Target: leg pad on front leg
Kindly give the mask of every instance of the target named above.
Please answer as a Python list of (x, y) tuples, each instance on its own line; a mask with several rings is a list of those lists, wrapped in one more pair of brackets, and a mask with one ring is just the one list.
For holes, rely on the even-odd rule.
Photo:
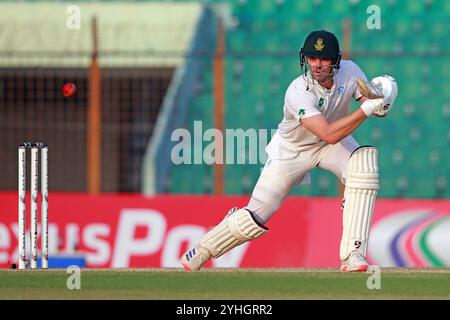
[(247, 241), (255, 239), (259, 237), (269, 230), (255, 221), (249, 210), (233, 208), (227, 215), (221, 223), (204, 235), (200, 242), (200, 246), (204, 247), (210, 252), (213, 258), (217, 258), (239, 245)]
[(181, 259), (181, 263), (186, 270), (193, 271), (199, 270), (210, 258), (217, 258), (239, 245), (247, 241), (255, 239), (267, 232), (267, 228), (257, 223), (249, 210), (233, 208), (218, 225), (205, 234), (198, 245), (184, 253)]
[(344, 195), (345, 199), (345, 203), (343, 213), (343, 231), (340, 249), (340, 256), (341, 260), (346, 260), (352, 251), (357, 251), (364, 257), (366, 256), (367, 244), (376, 197), (379, 189), (378, 156), (377, 148), (371, 147), (361, 147), (354, 151), (349, 160), (347, 172), (346, 186)]

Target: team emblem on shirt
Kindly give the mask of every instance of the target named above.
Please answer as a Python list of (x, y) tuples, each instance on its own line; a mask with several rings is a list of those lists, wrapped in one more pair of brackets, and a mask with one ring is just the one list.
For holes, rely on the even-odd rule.
[(314, 43), (314, 48), (315, 46), (316, 51), (322, 51), (324, 47), (323, 40), (322, 38), (318, 38), (316, 41), (315, 45)]
[(343, 95), (345, 90), (346, 89), (342, 86), (340, 86), (339, 88), (338, 86), (337, 92), (339, 95)]

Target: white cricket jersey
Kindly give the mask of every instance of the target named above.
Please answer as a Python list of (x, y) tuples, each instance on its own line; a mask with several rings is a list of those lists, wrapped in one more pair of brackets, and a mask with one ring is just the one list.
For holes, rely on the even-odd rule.
[[(291, 83), (286, 92), (283, 110), (284, 114), (283, 119), (278, 126), (277, 134), (281, 137), (280, 142), (284, 147), (298, 151), (304, 151), (324, 145), (326, 142), (321, 139), (302, 126), (301, 120), (315, 115), (322, 114), (328, 122), (333, 122), (347, 115), (351, 98), (358, 99), (362, 96), (357, 88), (356, 79), (367, 79), (364, 73), (357, 64), (349, 60), (342, 60), (340, 64), (340, 68), (334, 76), (334, 82), (332, 88), (328, 90), (322, 87), (317, 81), (313, 80), (309, 72), (306, 78), (303, 74), (297, 78)], [(278, 140), (279, 136), (274, 139)]]

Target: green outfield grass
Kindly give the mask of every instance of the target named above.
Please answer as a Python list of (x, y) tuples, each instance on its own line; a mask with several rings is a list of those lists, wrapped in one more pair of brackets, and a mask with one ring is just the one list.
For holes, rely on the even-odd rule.
[(381, 289), (367, 289), (367, 280), (371, 273), (342, 273), (334, 269), (315, 269), (290, 268), (286, 269), (217, 269), (191, 273), (175, 269), (81, 269), (81, 290), (69, 290), (66, 285), (67, 279), (71, 276), (62, 269), (36, 270), (0, 270), (0, 299), (174, 299), (190, 300), (195, 299), (271, 299), (276, 300), (283, 299), (450, 299), (450, 269), (381, 269)]

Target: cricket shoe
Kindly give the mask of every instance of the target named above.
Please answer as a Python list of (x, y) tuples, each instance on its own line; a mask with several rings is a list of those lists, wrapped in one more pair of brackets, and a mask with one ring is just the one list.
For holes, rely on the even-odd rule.
[(185, 252), (181, 258), (181, 263), (186, 271), (196, 271), (200, 269), (203, 265), (205, 263), (211, 258), (211, 254), (210, 253), (207, 249), (202, 247), (198, 245), (193, 248)]
[(343, 260), (341, 266), (340, 265), (340, 270), (344, 272), (365, 272), (369, 269), (368, 268), (369, 265), (365, 259), (362, 254), (357, 251), (353, 251), (346, 260)]

